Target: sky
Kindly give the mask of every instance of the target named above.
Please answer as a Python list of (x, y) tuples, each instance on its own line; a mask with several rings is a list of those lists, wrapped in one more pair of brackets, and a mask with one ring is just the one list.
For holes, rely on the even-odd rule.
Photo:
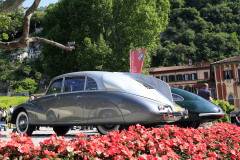
[[(39, 3), (39, 7), (44, 7), (49, 5), (49, 4), (58, 2), (58, 0), (41, 0), (40, 5)], [(24, 6), (22, 7), (29, 7), (33, 4), (34, 0), (25, 0), (22, 5)]]

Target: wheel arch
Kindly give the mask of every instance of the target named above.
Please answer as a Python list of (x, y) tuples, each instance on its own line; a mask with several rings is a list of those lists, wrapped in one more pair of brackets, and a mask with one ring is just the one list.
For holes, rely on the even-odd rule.
[(15, 111), (14, 109), (14, 112), (11, 118), (11, 122), (12, 124), (16, 124), (17, 115), (22, 111), (26, 112), (26, 114), (28, 114), (25, 108), (21, 107), (19, 109), (18, 107)]

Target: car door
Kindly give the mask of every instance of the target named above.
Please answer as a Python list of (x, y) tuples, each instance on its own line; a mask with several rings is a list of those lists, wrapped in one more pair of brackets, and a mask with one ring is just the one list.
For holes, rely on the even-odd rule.
[(54, 80), (50, 85), (46, 93), (46, 95), (41, 98), (34, 100), (35, 105), (39, 108), (37, 108), (36, 116), (39, 122), (42, 123), (50, 124), (58, 121), (58, 105), (59, 107), (58, 101), (59, 97), (58, 94), (60, 94), (62, 89), (62, 86), (63, 78), (59, 78), (59, 79)]
[(79, 76), (75, 77), (65, 77), (64, 82), (63, 91), (60, 95), (59, 93), (59, 122), (66, 123), (77, 123), (82, 121), (84, 115), (83, 104), (82, 104), (84, 97), (85, 77), (86, 76)]

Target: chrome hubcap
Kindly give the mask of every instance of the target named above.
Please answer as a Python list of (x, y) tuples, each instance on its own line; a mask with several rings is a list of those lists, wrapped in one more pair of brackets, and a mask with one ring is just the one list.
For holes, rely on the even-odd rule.
[(21, 131), (25, 131), (27, 127), (27, 118), (25, 116), (21, 116), (19, 120), (19, 128)]

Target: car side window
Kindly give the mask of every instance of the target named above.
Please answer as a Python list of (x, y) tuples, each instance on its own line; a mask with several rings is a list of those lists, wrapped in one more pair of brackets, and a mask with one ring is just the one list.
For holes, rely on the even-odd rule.
[(59, 80), (55, 80), (54, 83), (53, 81), (47, 92), (47, 95), (51, 94), (60, 93), (61, 91), (62, 83), (62, 79), (57, 79)]
[(98, 90), (97, 84), (95, 80), (93, 78), (89, 77), (87, 77), (86, 88), (86, 90)]
[(172, 93), (173, 102), (174, 101), (183, 101), (185, 99), (183, 97), (177, 94)]
[(64, 90), (62, 91), (67, 92), (80, 91), (84, 90), (85, 81), (85, 77), (84, 76), (82, 77), (73, 77), (75, 78), (67, 77), (65, 79), (64, 86)]

